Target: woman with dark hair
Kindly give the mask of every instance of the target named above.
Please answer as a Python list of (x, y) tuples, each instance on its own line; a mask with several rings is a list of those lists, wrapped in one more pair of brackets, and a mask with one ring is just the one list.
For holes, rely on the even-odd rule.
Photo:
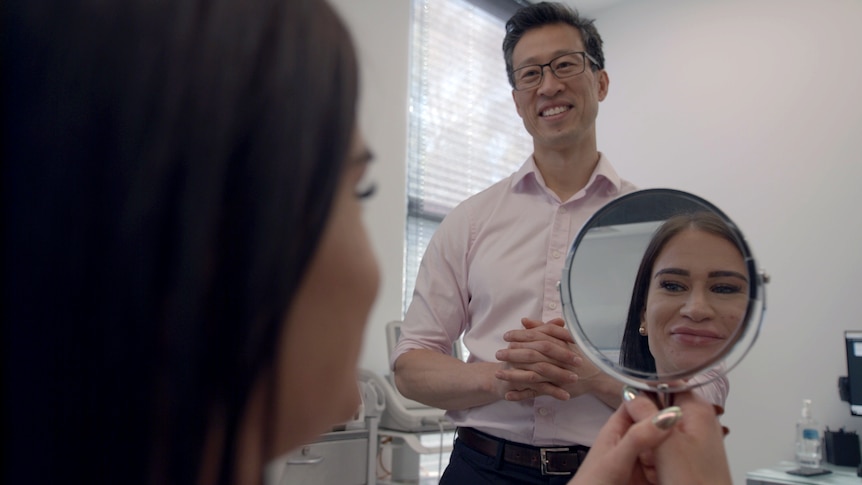
[(749, 284), (742, 245), (737, 232), (721, 217), (711, 212), (696, 212), (671, 217), (657, 229), (646, 250), (637, 273), (623, 338), (620, 360), (623, 367), (663, 375), (677, 374), (700, 367), (721, 352), (734, 337), (747, 309)]
[(361, 182), (369, 157), (356, 128), (357, 65), (349, 33), (329, 5), (321, 1), (205, 0), (187, 1), (145, 0), (113, 2), (20, 0), (4, 4), (4, 338), (5, 483), (59, 483), (260, 484), (262, 463), (349, 419), (359, 406), (355, 371), (365, 325), (378, 286), (379, 272), (361, 221), (361, 199), (372, 192)]
[[(379, 272), (361, 218), (361, 200), (373, 191), (361, 182), (370, 157), (356, 126), (357, 66), (349, 33), (329, 5), (320, 0), (130, 0), (119, 2), (84, 0), (17, 0), (4, 4), (4, 225), (4, 483), (261, 484), (264, 464), (353, 416), (359, 404), (355, 372), (365, 326), (379, 283)], [(639, 453), (666, 441), (681, 414), (677, 408), (658, 413), (650, 401), (631, 396), (599, 443), (603, 453), (578, 477), (589, 483), (605, 483), (635, 462)], [(688, 447), (688, 455), (715, 456), (708, 447)], [(697, 423), (715, 427), (711, 412)]]

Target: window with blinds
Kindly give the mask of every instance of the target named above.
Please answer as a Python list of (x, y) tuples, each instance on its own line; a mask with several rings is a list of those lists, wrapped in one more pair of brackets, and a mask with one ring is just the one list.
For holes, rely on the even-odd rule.
[(518, 5), (512, 0), (413, 0), (411, 33), (407, 175), (407, 214), (405, 248), (403, 312), (407, 309), (412, 298), (417, 271), (428, 242), (445, 215), (460, 202), (514, 172), (532, 151), (532, 142), (517, 114), (506, 75), (501, 46), (505, 32), (505, 21)]

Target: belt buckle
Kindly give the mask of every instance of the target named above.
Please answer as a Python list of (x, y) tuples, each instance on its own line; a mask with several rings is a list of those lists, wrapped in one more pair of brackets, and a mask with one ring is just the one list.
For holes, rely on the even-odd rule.
[(571, 472), (565, 471), (559, 472), (561, 471), (549, 471), (547, 468), (548, 463), (547, 452), (568, 452), (570, 448), (564, 447), (559, 448), (540, 448), (541, 468), (541, 475), (571, 475)]

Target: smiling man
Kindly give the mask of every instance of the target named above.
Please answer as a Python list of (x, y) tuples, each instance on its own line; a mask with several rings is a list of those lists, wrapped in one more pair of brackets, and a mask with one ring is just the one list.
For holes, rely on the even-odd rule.
[[(636, 188), (618, 176), (606, 157), (597, 150), (595, 124), (600, 102), (608, 96), (609, 78), (605, 70), (601, 38), (591, 19), (584, 19), (564, 4), (540, 3), (522, 8), (507, 22), (503, 50), (515, 107), (533, 141), (533, 151), (517, 172), (461, 203), (445, 218), (431, 240), (420, 267), (413, 299), (401, 327), (402, 335), (391, 359), (397, 386), (406, 397), (444, 410), (458, 428), (458, 439), (440, 484), (487, 483), (564, 484), (572, 477), (603, 424), (620, 402), (622, 384), (602, 373), (583, 356), (563, 324), (561, 303), (557, 287), (568, 250), (581, 225), (604, 204)], [(451, 356), (452, 345), (461, 335), (471, 357), (466, 363)]]
[[(608, 95), (609, 77), (596, 57), (603, 58), (601, 51), (590, 53), (585, 46), (580, 32), (567, 23), (553, 23), (534, 28), (523, 33), (518, 42), (505, 51), (515, 105), (526, 129), (533, 139), (533, 160), (546, 185), (562, 201), (566, 201), (585, 187), (600, 161), (600, 155), (597, 149), (595, 124), (599, 104)], [(597, 32), (590, 36), (594, 46), (601, 43)]]

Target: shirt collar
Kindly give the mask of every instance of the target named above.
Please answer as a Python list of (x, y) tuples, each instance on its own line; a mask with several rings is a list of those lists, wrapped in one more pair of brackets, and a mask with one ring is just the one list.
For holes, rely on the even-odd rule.
[[(622, 181), (608, 159), (603, 153), (599, 152), (599, 160), (593, 172), (584, 189), (587, 192), (598, 190), (603, 187), (606, 194), (611, 195), (615, 195), (619, 194), (622, 185)], [(531, 179), (541, 187), (547, 189), (547, 186), (543, 178), (541, 173), (535, 163), (534, 157), (531, 154), (525, 161), (514, 175), (513, 184), (513, 188), (523, 188), (526, 181)]]

